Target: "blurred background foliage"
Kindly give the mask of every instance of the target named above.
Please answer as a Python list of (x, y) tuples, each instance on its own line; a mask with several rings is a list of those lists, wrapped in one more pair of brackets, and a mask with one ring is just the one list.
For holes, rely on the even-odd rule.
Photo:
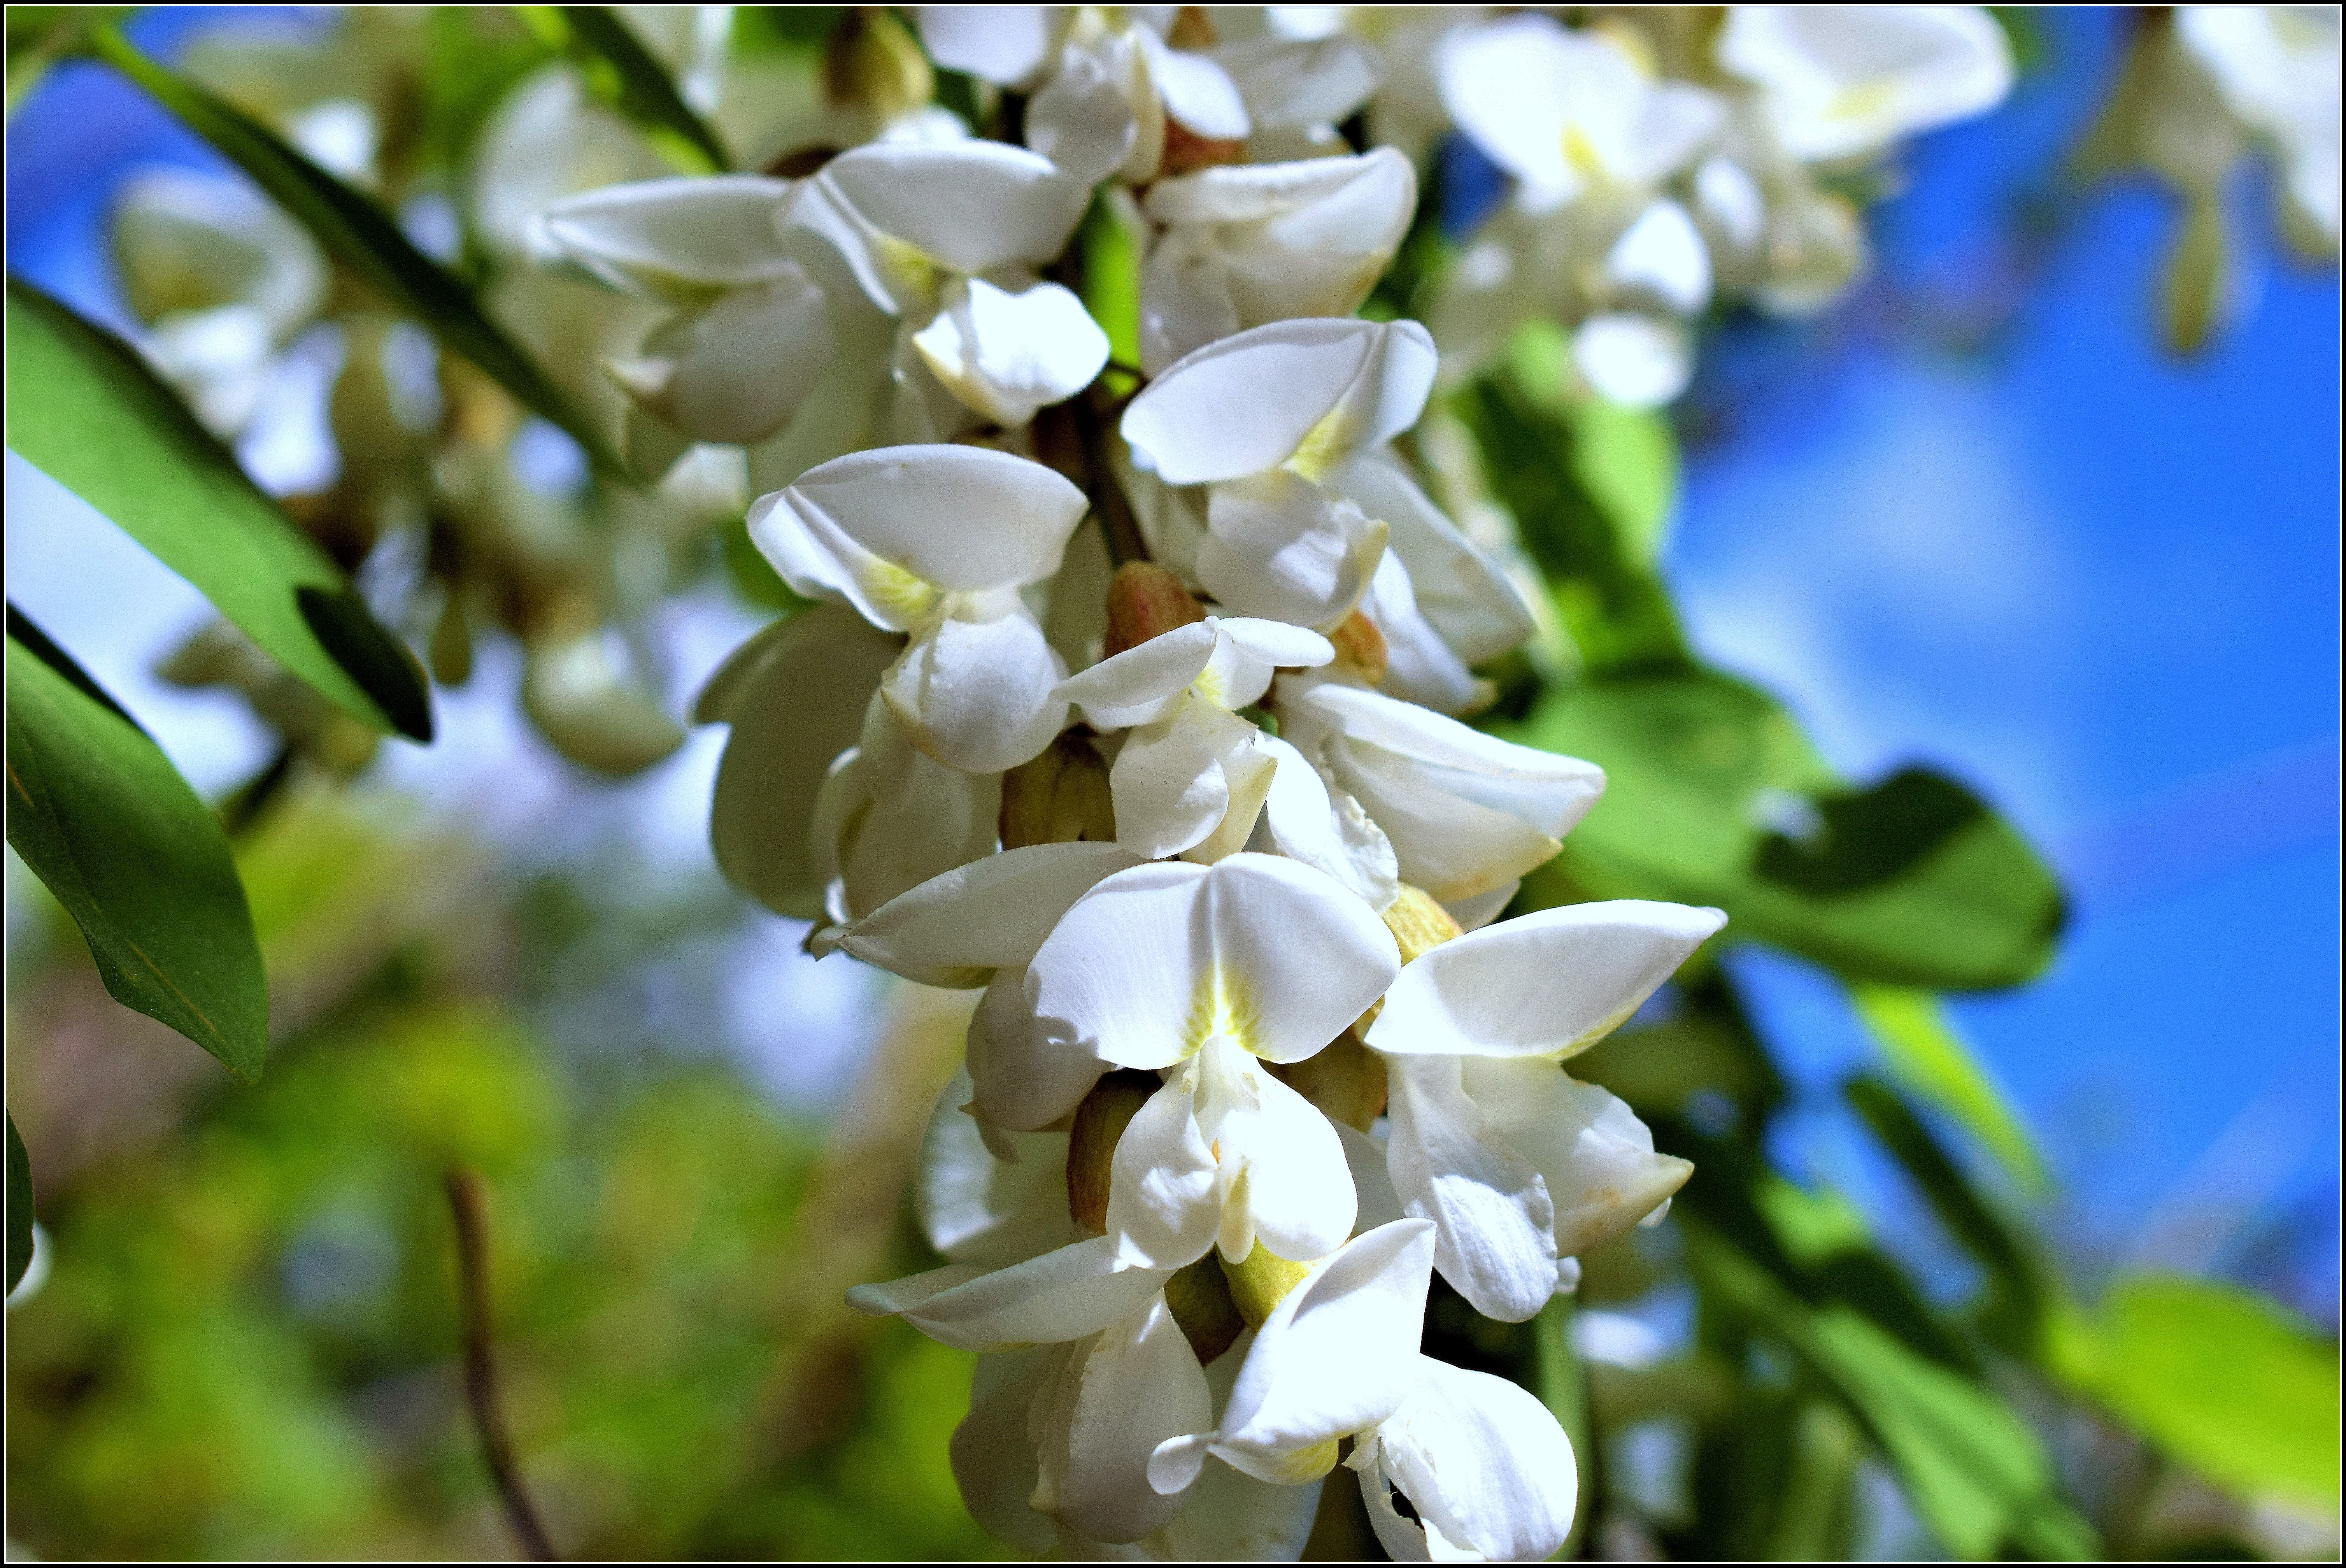
[[(375, 741), (308, 710), (260, 773), (216, 789), (268, 976), (269, 1071), (238, 1084), (168, 1028), (111, 1002), (76, 925), (9, 857), (8, 1103), (37, 1187), (41, 1246), (7, 1317), (8, 1528), (12, 1556), (497, 1556), (511, 1548), (466, 1413), (448, 1170), (484, 1178), (504, 1404), (528, 1485), (566, 1556), (954, 1558), (1000, 1554), (961, 1508), (945, 1456), (968, 1391), (969, 1357), (843, 1308), (846, 1286), (929, 1266), (904, 1195), (913, 1142), (956, 1059), (969, 999), (810, 967), (722, 885), (700, 851), (659, 864), (618, 824), (651, 802), (569, 768), (523, 829), (457, 808), (364, 769)], [(1547, 584), (1555, 635), (1499, 667), (1501, 733), (1603, 763), (1612, 792), (1525, 891), (1522, 907), (1618, 896), (1721, 905), (1734, 937), (1813, 965), (1868, 1036), (1867, 1058), (1817, 1094), (1790, 1071), (1802, 1045), (1756, 1008), (1744, 970), (1708, 952), (1627, 1029), (1576, 1062), (1699, 1167), (1668, 1222), (1591, 1254), (1581, 1290), (1523, 1326), (1485, 1322), (1437, 1283), (1428, 1349), (1532, 1387), (1574, 1434), (1585, 1499), (1571, 1553), (1605, 1557), (2335, 1556), (2340, 1535), (2335, 1274), (2295, 1293), (2323, 1322), (2234, 1284), (2131, 1268), (2073, 1247), (2063, 1179), (1942, 998), (2021, 985), (2045, 969), (2066, 926), (2069, 895), (2019, 830), (1964, 782), (1932, 766), (1845, 779), (1782, 701), (1695, 648), (1662, 572), (1683, 478), (1748, 380), (1835, 338), (1738, 317), (1715, 322), (1723, 364), (1671, 418), (1593, 403), (1575, 390), (1560, 331), (1525, 328), (1497, 371), (1440, 402), (1411, 452), (1454, 514), (1504, 513)], [(411, 27), (344, 35), (398, 51), (380, 103), (383, 203), (460, 184), (484, 129), (521, 83), (559, 63), (641, 138), (633, 174), (708, 167), (724, 150), (620, 22), (596, 7), (435, 8)], [(2077, 208), (2044, 180), (2014, 207), (1984, 284), (1949, 298), (1865, 293), (1850, 309), (1870, 331), (1960, 354), (1991, 352)], [(374, 294), (461, 346), (472, 294), (443, 297), (405, 240), (367, 240), (369, 198), (278, 164), (277, 195)], [(668, 541), (663, 582), (733, 635), (795, 605), (729, 517)], [(818, 106), (841, 9), (739, 7), (729, 46), (777, 102)], [(1396, 315), (1495, 187), (1454, 143), (1373, 312)], [(111, 9), (10, 8), (10, 111)], [(209, 87), (265, 122), (330, 89), (271, 75), (264, 56), (213, 56)], [(1862, 1139), (1872, 1180), (1847, 1193), (1786, 1156), (1797, 1122), (1831, 1115)], [(119, 48), (107, 55), (233, 158), (241, 131)], [(1311, 1555), (1374, 1554), (1347, 1485), (1330, 1488)], [(1086, 282), (1112, 332), (1134, 307), (1098, 224)], [(492, 297), (500, 262), (468, 228), (443, 260), (461, 287)], [(2066, 68), (2036, 13), (2003, 13), (2025, 71)], [(444, 724), (463, 681), (434, 636)], [(967, 111), (974, 85), (944, 73), (937, 99)], [(698, 834), (706, 769), (682, 792)]]

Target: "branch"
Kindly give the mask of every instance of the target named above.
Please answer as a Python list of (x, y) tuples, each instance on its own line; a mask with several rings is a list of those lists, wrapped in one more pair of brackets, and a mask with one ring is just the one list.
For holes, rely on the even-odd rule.
[(456, 1229), (467, 1397), (483, 1456), (505, 1513), (527, 1559), (538, 1562), (558, 1562), (537, 1512), (522, 1482), (505, 1423), (493, 1360), (486, 1217), (481, 1179), (474, 1171), (453, 1166), (444, 1177)]
[(1084, 488), (1089, 493), (1094, 509), (1099, 515), (1113, 565), (1150, 559), (1130, 505), (1108, 462), (1105, 423), (1087, 390), (1066, 402), (1075, 426), (1085, 475)]

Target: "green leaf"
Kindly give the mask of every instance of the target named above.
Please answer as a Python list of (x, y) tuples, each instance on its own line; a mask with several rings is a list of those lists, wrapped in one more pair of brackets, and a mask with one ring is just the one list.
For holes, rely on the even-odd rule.
[(417, 249), (380, 206), (314, 165), (274, 133), (200, 86), (140, 54), (111, 27), (92, 34), (91, 51), (128, 76), (242, 170), (314, 236), (332, 257), (382, 294), (393, 307), (426, 326), (445, 348), (474, 363), (525, 406), (566, 432), (610, 475), (628, 478), (628, 470), (601, 434), (571, 404), (546, 372), (492, 322), (463, 280)]
[(250, 1083), (261, 1074), (267, 1043), (268, 986), (242, 885), (220, 826), (157, 746), (61, 651), (10, 606), (6, 655), (7, 840), (79, 925), (107, 990), (117, 1000), (181, 1032)]
[(32, 286), (11, 278), (7, 309), (7, 445), (103, 514), (196, 587), (279, 663), (370, 727), (428, 741), (433, 732), (429, 691), (403, 648), (378, 624), (338, 569), (270, 500), (128, 346)]
[(2049, 1181), (2043, 1159), (2024, 1120), (1948, 1019), (1943, 1005), (1929, 993), (1891, 986), (1860, 984), (1850, 987), (1851, 1001), (1883, 1051), (1894, 1074), (1912, 1090), (1942, 1107), (1984, 1144), (2026, 1194), (2043, 1192)]
[(1987, 1557), (2010, 1542), (2040, 1557), (2090, 1555), (2094, 1544), (2088, 1528), (2056, 1498), (2051, 1461), (2033, 1430), (1982, 1381), (1921, 1356), (1888, 1330), (1851, 1307), (1834, 1302), (1813, 1309), (1708, 1225), (1696, 1218), (1687, 1225), (1690, 1259), (1709, 1291), (1791, 1347), (1862, 1420), (1896, 1471), (1918, 1513), (1954, 1556)]
[(2073, 1311), (2055, 1317), (2048, 1339), (2048, 1361), (2063, 1380), (2107, 1408), (2176, 1460), (2248, 1499), (2275, 1496), (2335, 1512), (2340, 1504), (2340, 1359), (2337, 1342), (2318, 1339), (2249, 1291), (2208, 1281), (2161, 1275), (2124, 1279), (2111, 1288), (2091, 1318)]
[[(1729, 938), (1767, 942), (1826, 965), (1848, 979), (1953, 991), (2016, 985), (2043, 968), (2066, 913), (2055, 880), (2014, 831), (1964, 788), (1934, 773), (1911, 769), (1865, 790), (1840, 789), (1787, 713), (1754, 687), (1711, 672), (1617, 677), (1550, 693), (1506, 738), (1598, 762), (1609, 775), (1606, 796), (1566, 840), (1563, 855), (1525, 881), (1525, 904), (1535, 909), (1577, 897), (1655, 899), (1721, 907), (1730, 917)], [(1786, 815), (1815, 819), (1800, 841), (1767, 827)]]
[(1568, 432), (1567, 461), (1584, 495), (1614, 524), (1630, 558), (1649, 568), (1658, 559), (1677, 500), (1679, 473), (1678, 441), (1667, 416), (1658, 410), (1627, 408), (1587, 394), (1572, 365), (1570, 333), (1552, 320), (1538, 317), (1518, 327), (1507, 344), (1506, 363), (1516, 390)]
[[(1476, 435), (1494, 496), (1515, 516), (1525, 546), (1549, 579), (1560, 610), (1589, 669), (1599, 673), (1688, 667), (1690, 660), (1669, 596), (1651, 567), (1658, 522), (1615, 514), (1614, 509), (1652, 505), (1655, 479), (1633, 474), (1631, 458), (1589, 449), (1572, 423), (1523, 388), (1515, 373), (1504, 371), (1468, 386), (1455, 401), (1456, 411)], [(1586, 477), (1599, 473), (1599, 490), (1592, 491)]]
[(1080, 232), (1082, 295), (1087, 312), (1101, 325), (1109, 341), (1111, 361), (1130, 367), (1141, 363), (1139, 335), (1141, 239), (1105, 193), (1112, 187), (1104, 187), (1088, 211)]
[(29, 1159), (11, 1115), (5, 1116), (6, 1150), (5, 1207), (6, 1242), (6, 1289), (13, 1293), (29, 1266), (33, 1248), (34, 1198)]
[(515, 8), (548, 44), (566, 49), (579, 63), (595, 95), (636, 125), (655, 150), (685, 174), (725, 173), (733, 164), (711, 128), (683, 101), (664, 67), (607, 7), (585, 5), (535, 6)]

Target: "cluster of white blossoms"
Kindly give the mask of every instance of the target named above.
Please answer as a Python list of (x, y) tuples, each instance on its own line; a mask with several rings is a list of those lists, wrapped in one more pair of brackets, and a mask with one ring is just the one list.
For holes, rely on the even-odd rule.
[[(1433, 1274), (1492, 1319), (1525, 1321), (1578, 1279), (1577, 1255), (1661, 1216), (1692, 1168), (1566, 1062), (1622, 1024), (1724, 921), (1719, 911), (1620, 901), (1497, 918), (1605, 788), (1597, 767), (1499, 740), (1464, 723), (1493, 697), (1474, 668), (1531, 638), (1539, 623), (1505, 567), (1421, 489), (1404, 443), (1435, 386), (1533, 312), (1574, 323), (1586, 380), (1617, 401), (1658, 402), (1685, 382), (1687, 321), (1719, 286), (1790, 311), (1823, 301), (1862, 260), (1856, 209), (1829, 182), (1909, 133), (1994, 103), (2011, 74), (2000, 34), (1973, 9), (1640, 15), (1579, 28), (1535, 14), (1344, 27), (1239, 9), (1019, 7), (921, 12), (927, 52), (975, 80), (996, 139), (933, 115), (890, 119), (860, 146), (759, 174), (623, 183), (553, 201), (527, 225), (532, 254), (664, 312), (607, 373), (630, 401), (630, 455), (651, 469), (701, 443), (747, 449), (753, 543), (807, 607), (752, 637), (708, 684), (697, 717), (732, 727), (713, 801), (713, 846), (728, 877), (777, 911), (815, 922), (807, 942), (928, 985), (978, 990), (963, 1074), (938, 1102), (921, 1160), (917, 1207), (944, 1268), (853, 1293), (854, 1305), (982, 1354), (953, 1459), (973, 1513), (1012, 1544), (1076, 1555), (1294, 1557), (1338, 1462), (1355, 1471), (1380, 1540), (1397, 1559), (1544, 1557), (1566, 1539), (1576, 1502), (1571, 1445), (1545, 1407), (1515, 1385), (1420, 1353)], [(1400, 123), (1408, 26), (1449, 115), (1519, 181), (1417, 321), (1356, 319), (1415, 216), (1421, 168), (1401, 147), (1357, 152), (1335, 126)], [(1137, 363), (1117, 364), (1089, 308), (1090, 224), (1123, 232)]]

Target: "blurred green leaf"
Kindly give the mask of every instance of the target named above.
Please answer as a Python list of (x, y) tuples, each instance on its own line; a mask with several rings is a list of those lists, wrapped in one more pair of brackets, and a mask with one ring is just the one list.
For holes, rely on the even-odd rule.
[(1868, 1075), (1851, 1079), (1843, 1091), (1853, 1108), (1915, 1183), (1949, 1234), (1989, 1270), (1994, 1295), (1985, 1320), (1992, 1338), (2012, 1354), (2035, 1355), (2046, 1290), (2043, 1269), (2031, 1249), (1989, 1204), (1919, 1117), (1885, 1081)]
[(732, 160), (712, 130), (680, 97), (666, 70), (608, 7), (586, 5), (533, 5), (515, 8), (549, 45), (566, 49), (578, 61), (595, 95), (643, 130), (650, 146), (685, 174), (725, 173)]
[(507, 11), (497, 6), (444, 6), (428, 7), (422, 23), (425, 66), (419, 76), (423, 102), (421, 117), (425, 160), (429, 167), (454, 171), (462, 164), (484, 124), (515, 85), (554, 56), (555, 52)]
[(48, 68), (76, 46), (88, 27), (112, 22), (136, 7), (75, 5), (10, 5), (5, 8), (6, 84), (5, 110), (11, 117), (46, 76)]
[(1111, 187), (1103, 187), (1086, 215), (1079, 238), (1084, 302), (1090, 316), (1100, 324), (1108, 338), (1112, 361), (1136, 368), (1140, 364), (1139, 323), (1140, 296), (1139, 271), (1141, 240), (1104, 194)]
[(11, 1114), (5, 1117), (6, 1148), (5, 1208), (6, 1238), (5, 1243), (6, 1289), (12, 1294), (28, 1268), (33, 1248), (34, 1198), (29, 1159)]
[(1985, 1384), (1918, 1355), (1888, 1330), (1844, 1304), (1811, 1308), (1720, 1234), (1698, 1219), (1688, 1226), (1691, 1260), (1707, 1287), (1791, 1347), (1862, 1419), (1896, 1470), (1919, 1514), (1954, 1556), (1986, 1557), (2008, 1543), (2040, 1557), (2084, 1556), (2095, 1549), (2089, 1529), (2057, 1499), (2050, 1460), (2034, 1431)]
[(332, 257), (381, 292), (393, 307), (421, 322), (449, 350), (471, 361), (523, 404), (572, 436), (597, 467), (615, 477), (629, 477), (625, 463), (541, 368), (493, 323), (462, 280), (419, 251), (382, 208), (313, 164), (268, 128), (198, 84), (145, 56), (110, 27), (92, 34), (91, 51), (128, 76), (245, 173), (313, 236)]
[(2025, 1193), (2043, 1192), (2050, 1179), (2027, 1126), (1964, 1039), (1954, 1031), (1941, 1003), (1928, 993), (1892, 986), (1859, 984), (1850, 987), (1851, 1001), (1882, 1047), (1895, 1075), (1908, 1087), (1947, 1111), (1995, 1156)]
[(2340, 1357), (2337, 1343), (2318, 1339), (2248, 1290), (2204, 1280), (2164, 1275), (2120, 1280), (2090, 1317), (2072, 1309), (2052, 1319), (2047, 1359), (2058, 1376), (2144, 1434), (2161, 1450), (2215, 1482), (2249, 1499), (2275, 1496), (2335, 1512), (2340, 1503)]
[[(1606, 797), (1567, 840), (1563, 855), (1525, 881), (1525, 901), (1533, 909), (1578, 897), (1656, 899), (1721, 907), (1730, 915), (1729, 937), (1767, 942), (1820, 962), (1851, 980), (1966, 991), (2018, 984), (2042, 969), (2066, 913), (2058, 885), (2020, 837), (1966, 789), (1934, 773), (1911, 769), (1865, 790), (1840, 790), (1788, 714), (1756, 688), (1713, 672), (1615, 678), (1551, 692), (1506, 738), (1598, 762), (1609, 776)], [(1797, 840), (1767, 826), (1786, 815), (1814, 817)]]
[(1615, 527), (1630, 558), (1648, 569), (1657, 562), (1677, 500), (1679, 473), (1678, 441), (1666, 414), (1657, 410), (1627, 408), (1586, 394), (1572, 364), (1570, 332), (1551, 319), (1535, 318), (1517, 329), (1507, 344), (1506, 363), (1516, 389), (1569, 433), (1568, 459), (1582, 493)]
[[(1643, 459), (1636, 450), (1640, 438), (1608, 426), (1586, 442), (1574, 425), (1523, 388), (1514, 372), (1503, 371), (1467, 386), (1455, 400), (1456, 412), (1475, 434), (1495, 498), (1513, 514), (1525, 545), (1551, 583), (1558, 606), (1589, 669), (1605, 673), (1687, 667), (1689, 656), (1668, 593), (1650, 567), (1660, 513), (1653, 512), (1658, 478), (1638, 466), (1652, 462), (1649, 440)], [(1586, 475), (1600, 474), (1598, 490), (1592, 492)], [(1615, 516), (1613, 506), (1631, 509), (1635, 515)]]
[(430, 697), (422, 676), (401, 645), (377, 623), (338, 569), (243, 473), (233, 459), (128, 345), (23, 280), (10, 278), (7, 313), (7, 444), (114, 522), (197, 588), (279, 663), (364, 723), (427, 741), (433, 733)]
[[(1572, 1324), (1576, 1308), (1569, 1293), (1555, 1295), (1529, 1323), (1531, 1390), (1554, 1416), (1570, 1441), (1578, 1475), (1578, 1496), (1589, 1500), (1596, 1494), (1595, 1433), (1590, 1423), (1590, 1382), (1587, 1367), (1572, 1345)], [(1590, 1509), (1585, 1505), (1576, 1512), (1569, 1535), (1556, 1555), (1566, 1560), (1576, 1556), (1586, 1537)]]
[(8, 841), (79, 925), (109, 994), (185, 1034), (248, 1082), (259, 1080), (267, 1049), (268, 983), (243, 891), (220, 826), (152, 740), (113, 703), (92, 697), (95, 683), (10, 606), (6, 652)]

